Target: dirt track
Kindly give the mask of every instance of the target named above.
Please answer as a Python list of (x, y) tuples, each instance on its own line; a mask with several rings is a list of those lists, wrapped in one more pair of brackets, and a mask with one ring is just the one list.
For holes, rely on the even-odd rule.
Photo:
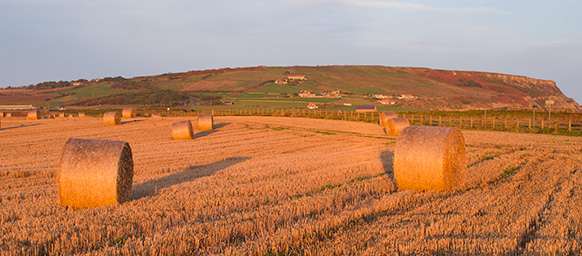
[[(0, 139), (0, 254), (191, 254), (264, 254), (276, 252), (287, 254), (489, 254), (582, 254), (582, 137), (573, 137), (495, 132), (463, 131), (467, 146), (468, 170), (465, 190), (450, 193), (398, 191), (392, 177), (392, 161), (395, 139), (387, 137), (377, 125), (353, 122), (295, 118), (260, 117), (215, 117), (216, 130), (199, 132), (193, 141), (171, 141), (171, 123), (184, 118), (133, 119), (119, 126), (104, 126), (101, 119), (64, 119), (28, 121), (21, 118), (3, 118)], [(56, 186), (56, 172), (63, 144), (70, 137), (129, 141), (132, 148), (135, 164), (133, 200), (119, 206), (74, 210), (60, 207)]]

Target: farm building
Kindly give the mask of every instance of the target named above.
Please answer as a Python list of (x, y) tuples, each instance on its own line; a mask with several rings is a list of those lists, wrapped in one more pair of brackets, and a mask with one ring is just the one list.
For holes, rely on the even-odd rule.
[(306, 75), (289, 75), (288, 78), (290, 80), (306, 80), (308, 79), (304, 76)]
[(396, 101), (389, 99), (382, 99), (378, 101), (380, 103), (386, 105), (392, 105), (396, 104)]
[(307, 107), (308, 109), (313, 110), (311, 109), (316, 109), (319, 107), (317, 105), (313, 103), (309, 103)]
[(377, 109), (375, 105), (360, 105), (356, 106), (356, 112), (377, 112)]

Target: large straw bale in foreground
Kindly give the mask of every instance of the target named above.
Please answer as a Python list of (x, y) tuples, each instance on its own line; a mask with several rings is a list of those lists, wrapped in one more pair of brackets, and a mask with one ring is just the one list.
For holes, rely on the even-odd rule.
[(110, 112), (108, 112), (104, 113), (103, 118), (105, 126), (106, 125), (117, 125), (121, 124), (121, 117), (119, 113), (120, 112), (112, 111)]
[(410, 126), (409, 120), (405, 118), (400, 118), (396, 117), (398, 118), (391, 118), (387, 120), (385, 124), (386, 124), (385, 129), (386, 127), (386, 134), (390, 135), (391, 136), (399, 136), (400, 132), (405, 128), (409, 126)]
[(461, 130), (457, 128), (411, 126), (403, 129), (397, 141), (394, 156), (394, 176), (399, 189), (404, 190), (408, 189), (415, 190), (435, 190), (448, 191), (458, 189), (463, 185), (466, 166), (465, 143)]
[(183, 121), (172, 122), (172, 131), (173, 139), (176, 140), (191, 140), (193, 137), (193, 131), (191, 123), (188, 119)]
[(200, 114), (202, 115), (198, 115), (198, 130), (213, 130), (213, 116), (210, 114)]
[(39, 119), (39, 111), (37, 110), (31, 110), (27, 112), (27, 118), (25, 119), (30, 120), (35, 120)]
[(60, 201), (62, 206), (70, 206), (76, 208), (87, 208), (111, 205), (116, 205), (128, 200), (130, 198), (133, 179), (133, 167), (132, 152), (128, 143), (123, 141), (103, 140), (77, 139), (72, 138), (67, 141), (63, 150), (58, 170), (58, 186)]
[(395, 118), (399, 116), (396, 113), (392, 112), (381, 112), (379, 116), (379, 125), (383, 127), (386, 125), (386, 121), (391, 118)]
[(124, 108), (122, 111), (122, 117), (125, 118), (135, 118), (136, 116), (136, 112), (135, 108)]

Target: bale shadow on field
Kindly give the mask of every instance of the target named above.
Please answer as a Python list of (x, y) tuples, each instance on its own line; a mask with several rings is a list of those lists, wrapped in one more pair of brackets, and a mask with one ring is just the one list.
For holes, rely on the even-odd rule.
[(144, 119), (138, 119), (134, 120), (122, 121), (121, 124), (124, 124), (136, 122), (141, 122), (146, 120)]
[(213, 126), (214, 129), (212, 130), (206, 130), (195, 133), (193, 137), (194, 139), (202, 137), (207, 136), (216, 132), (218, 132), (218, 129), (222, 128), (230, 124), (231, 123), (226, 122), (222, 122), (214, 125)]
[(157, 179), (148, 181), (142, 184), (137, 185), (133, 188), (131, 200), (136, 200), (145, 197), (156, 195), (159, 190), (175, 185), (196, 180), (196, 179), (212, 175), (221, 170), (250, 159), (249, 157), (231, 157), (224, 160), (217, 162), (204, 165), (198, 165), (186, 167), (183, 171), (165, 176)]
[(391, 151), (385, 151), (381, 152), (380, 156), (383, 166), (385, 172), (390, 179), (395, 183), (394, 176), (393, 163), (394, 157), (394, 153)]
[(44, 124), (30, 124), (28, 125), (24, 125), (14, 126), (10, 127), (0, 128), (0, 130), (5, 130), (14, 129), (21, 128), (30, 127), (42, 125)]

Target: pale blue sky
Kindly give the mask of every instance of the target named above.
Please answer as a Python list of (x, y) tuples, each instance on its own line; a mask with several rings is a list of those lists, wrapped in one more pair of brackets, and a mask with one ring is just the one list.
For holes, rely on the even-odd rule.
[(582, 70), (582, 1), (578, 0), (443, 0), (439, 1), (325, 0), (200, 0), (196, 1), (176, 0), (157, 1), (141, 0), (0, 0), (0, 87), (26, 85), (46, 81), (88, 79), (115, 76), (128, 77), (224, 67), (311, 65), (369, 65), (404, 66), (495, 72), (527, 76), (540, 79), (554, 80), (566, 95), (582, 103), (582, 84), (579, 80)]

